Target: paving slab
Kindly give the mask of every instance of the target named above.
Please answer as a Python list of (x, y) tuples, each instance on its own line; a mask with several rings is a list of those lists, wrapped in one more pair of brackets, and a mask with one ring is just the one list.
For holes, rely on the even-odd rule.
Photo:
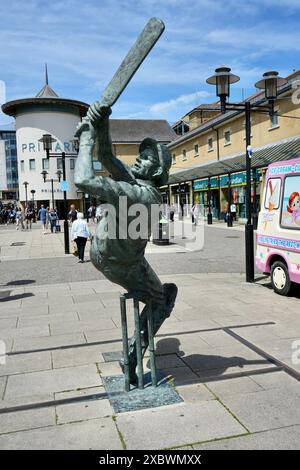
[(103, 385), (100, 385), (96, 387), (91, 387), (83, 388), (76, 390), (67, 391), (59, 392), (55, 392), (54, 395), (55, 399), (58, 400), (74, 398), (79, 397), (84, 397), (88, 395), (97, 395), (103, 393), (104, 393), (104, 389)]
[(238, 395), (224, 396), (222, 400), (227, 407), (244, 423), (251, 432), (260, 431), (295, 425), (300, 423), (300, 409), (298, 405), (300, 397), (300, 387), (296, 389), (293, 387), (291, 388), (272, 390), (265, 390), (253, 393), (246, 393)]
[(1, 366), (0, 367), (0, 376), (24, 373), (43, 370), (52, 369), (51, 354), (47, 351), (43, 352), (39, 352), (30, 354), (14, 355), (8, 355), (6, 358), (6, 364)]
[(1, 377), (0, 378), (0, 399), (4, 398), (3, 397), (7, 382), (7, 377), (5, 376)]
[(74, 422), (79, 421), (83, 421), (95, 418), (110, 417), (113, 413), (113, 412), (108, 399), (99, 399), (98, 400), (88, 401), (63, 405), (56, 406), (57, 424), (62, 424)]
[(279, 388), (284, 389), (289, 389), (294, 387), (299, 390), (300, 386), (299, 381), (282, 371), (273, 373), (258, 375), (251, 376), (251, 380), (258, 384), (261, 387), (266, 390), (277, 389)]
[(30, 326), (21, 328), (10, 328), (2, 329), (1, 332), (1, 339), (14, 338), (39, 337), (48, 336), (51, 334), (50, 333), (48, 325), (32, 325), (34, 326)]
[(86, 364), (93, 364), (105, 361), (101, 353), (101, 348), (98, 346), (85, 346), (83, 347), (73, 348), (69, 349), (52, 351), (53, 368), (68, 367)]
[(262, 391), (262, 387), (257, 383), (252, 380), (248, 377), (241, 377), (239, 378), (235, 378), (222, 380), (213, 382), (209, 382), (207, 385), (210, 390), (218, 397), (222, 399), (227, 396)]
[(199, 376), (195, 373), (188, 367), (178, 367), (174, 368), (169, 368), (161, 369), (162, 373), (167, 377), (173, 381), (175, 385), (180, 385), (182, 384), (198, 382), (199, 380)]
[(177, 386), (176, 389), (177, 391), (187, 404), (188, 403), (193, 403), (195, 404), (201, 401), (214, 400), (215, 400), (215, 397), (211, 391), (203, 384), (196, 384), (196, 383), (191, 385)]
[(57, 426), (51, 426), (34, 430), (13, 433), (0, 436), (0, 449), (5, 449), (9, 450), (13, 449), (26, 450), (32, 449), (53, 450), (81, 450), (85, 449), (106, 450), (122, 450), (122, 445), (114, 421), (110, 418), (101, 418), (99, 419), (94, 419), (78, 423), (74, 423)]
[(24, 317), (24, 318), (29, 317), (44, 315), (48, 315), (49, 313), (49, 306), (44, 304), (36, 307), (17, 308), (11, 309), (0, 309), (0, 318), (7, 318), (13, 316), (18, 316), (19, 318)]
[[(45, 394), (31, 395), (18, 397), (7, 400), (0, 400), (0, 408), (8, 408), (26, 405), (36, 404), (39, 403), (53, 401), (54, 399), (54, 393), (43, 393)], [(0, 429), (1, 427), (1, 418), (0, 420)]]
[(244, 433), (245, 429), (217, 400), (211, 400), (193, 404), (188, 403), (150, 410), (145, 410), (134, 413), (125, 413), (118, 415), (116, 419), (118, 427), (121, 432), (126, 443), (127, 449), (163, 449), (171, 447), (188, 445), (194, 442)]
[(57, 322), (61, 323), (63, 321), (75, 321), (73, 322), (79, 321), (79, 318), (77, 312), (70, 311), (68, 312), (44, 315), (26, 316), (20, 316), (18, 320), (18, 327), (23, 327), (33, 325), (31, 324), (38, 325), (45, 325), (53, 324)]
[(198, 450), (266, 450), (300, 450), (300, 426), (290, 426), (284, 428), (261, 432), (247, 435), (242, 437), (230, 438), (225, 440), (221, 440), (216, 442), (193, 445), (193, 449)]
[(1, 332), (3, 328), (4, 329), (13, 328), (17, 326), (17, 322), (18, 318), (17, 316), (12, 316), (8, 318), (0, 318), (0, 330)]
[(10, 376), (8, 382), (5, 394), (5, 399), (9, 399), (20, 396), (25, 395), (40, 394), (48, 392), (53, 392), (64, 391), (100, 385), (102, 382), (97, 370), (96, 365), (81, 365), (83, 366), (61, 368), (47, 371), (35, 372)]
[(18, 431), (31, 429), (44, 427), (54, 425), (56, 421), (55, 412), (54, 408), (44, 408), (42, 409), (38, 409), (21, 411), (3, 414), (1, 414), (0, 425), (0, 434), (10, 433)]
[(65, 334), (70, 332), (75, 333), (83, 331), (93, 331), (97, 328), (103, 330), (109, 330), (115, 327), (114, 323), (111, 319), (99, 318), (98, 321), (93, 321), (89, 322), (85, 321), (65, 321), (50, 323), (51, 336)]
[(14, 342), (13, 347), (13, 351), (29, 351), (39, 349), (48, 349), (73, 345), (82, 344), (86, 344), (85, 336), (81, 333), (74, 333), (70, 334), (60, 335), (46, 337), (26, 338), (17, 338)]

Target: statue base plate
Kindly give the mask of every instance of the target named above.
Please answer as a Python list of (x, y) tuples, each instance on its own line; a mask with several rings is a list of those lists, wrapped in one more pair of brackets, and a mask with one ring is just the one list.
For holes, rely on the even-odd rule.
[(158, 384), (156, 388), (151, 385), (151, 375), (150, 372), (145, 374), (144, 379), (145, 386), (144, 389), (139, 389), (132, 384), (129, 392), (124, 392), (124, 376), (122, 375), (102, 377), (103, 382), (110, 402), (113, 407), (115, 412), (118, 413), (133, 411), (169, 405), (179, 403), (184, 401), (176, 391), (173, 385), (168, 382), (165, 377), (163, 377), (158, 372)]

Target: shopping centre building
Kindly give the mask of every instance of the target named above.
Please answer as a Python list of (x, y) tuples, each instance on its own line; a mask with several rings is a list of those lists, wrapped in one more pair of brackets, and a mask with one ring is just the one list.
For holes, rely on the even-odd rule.
[[(246, 217), (245, 198), (246, 175), (245, 168), (246, 162), (245, 111), (227, 111), (224, 115), (219, 112), (219, 103), (213, 103), (208, 105), (203, 104), (192, 110), (172, 126), (178, 136), (168, 145), (172, 155), (172, 168), (168, 184), (162, 190), (165, 200), (179, 208), (180, 203), (187, 204), (197, 203), (207, 205), (210, 184), (212, 212), (215, 218), (221, 218), (225, 211), (229, 200), (237, 206), (237, 214), (242, 219)], [(252, 112), (251, 116), (252, 172), (252, 202), (255, 194), (258, 209), (264, 181), (264, 177), (267, 165), (273, 161), (289, 159), (300, 156), (300, 71), (296, 71), (287, 78), (287, 84), (278, 89), (278, 96), (275, 102), (275, 114), (271, 117), (267, 112), (263, 113)], [(257, 93), (248, 99), (252, 104), (265, 105), (266, 101), (264, 93)]]

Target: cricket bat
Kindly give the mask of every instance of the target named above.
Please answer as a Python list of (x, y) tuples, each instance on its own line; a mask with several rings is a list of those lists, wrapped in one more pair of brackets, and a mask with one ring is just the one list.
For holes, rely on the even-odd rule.
[(130, 50), (120, 65), (118, 69), (101, 96), (100, 101), (101, 105), (111, 107), (117, 100), (126, 87), (133, 76), (156, 43), (162, 34), (165, 28), (164, 22), (157, 18), (151, 18), (147, 23), (143, 30)]

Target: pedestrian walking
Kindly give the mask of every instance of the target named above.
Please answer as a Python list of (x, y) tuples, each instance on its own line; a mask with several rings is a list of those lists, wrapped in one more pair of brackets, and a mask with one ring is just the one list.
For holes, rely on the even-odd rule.
[(50, 224), (51, 233), (56, 233), (56, 228), (58, 217), (57, 213), (55, 209), (51, 209), (48, 215), (48, 219)]
[(232, 203), (230, 207), (231, 217), (232, 215), (232, 220), (235, 221), (237, 220), (236, 215), (237, 211), (237, 207), (235, 203)]
[(46, 230), (48, 230), (49, 226), (49, 217), (50, 209), (48, 206), (46, 209), (47, 213), (46, 211)]
[(77, 218), (78, 211), (76, 209), (74, 204), (73, 203), (70, 207), (70, 210), (68, 214), (68, 218), (69, 222), (73, 223)]
[(192, 208), (191, 209), (192, 219), (192, 223), (193, 225), (197, 225), (197, 222), (199, 213), (198, 208), (196, 204), (193, 204)]
[(38, 212), (38, 221), (39, 219), (42, 225), (42, 229), (44, 234), (46, 234), (46, 230), (47, 216), (47, 210), (44, 206), (43, 204), (42, 204)]
[(90, 219), (95, 223), (97, 222), (96, 217), (96, 209), (95, 205), (91, 205), (88, 209), (87, 212), (88, 220)]
[(32, 228), (32, 222), (34, 218), (34, 211), (30, 206), (26, 206), (25, 211), (25, 215), (26, 229)]
[(19, 230), (20, 225), (21, 227), (22, 231), (23, 230), (25, 229), (24, 218), (24, 212), (21, 207), (18, 207), (16, 213), (16, 230)]
[(77, 247), (78, 251), (79, 263), (84, 263), (84, 254), (86, 243), (88, 238), (91, 238), (91, 234), (87, 223), (84, 219), (84, 214), (80, 212), (77, 212), (77, 219), (73, 221), (71, 232), (71, 239), (76, 242)]
[(170, 207), (169, 212), (169, 217), (171, 222), (174, 222), (174, 218), (175, 210), (174, 204), (173, 203)]

